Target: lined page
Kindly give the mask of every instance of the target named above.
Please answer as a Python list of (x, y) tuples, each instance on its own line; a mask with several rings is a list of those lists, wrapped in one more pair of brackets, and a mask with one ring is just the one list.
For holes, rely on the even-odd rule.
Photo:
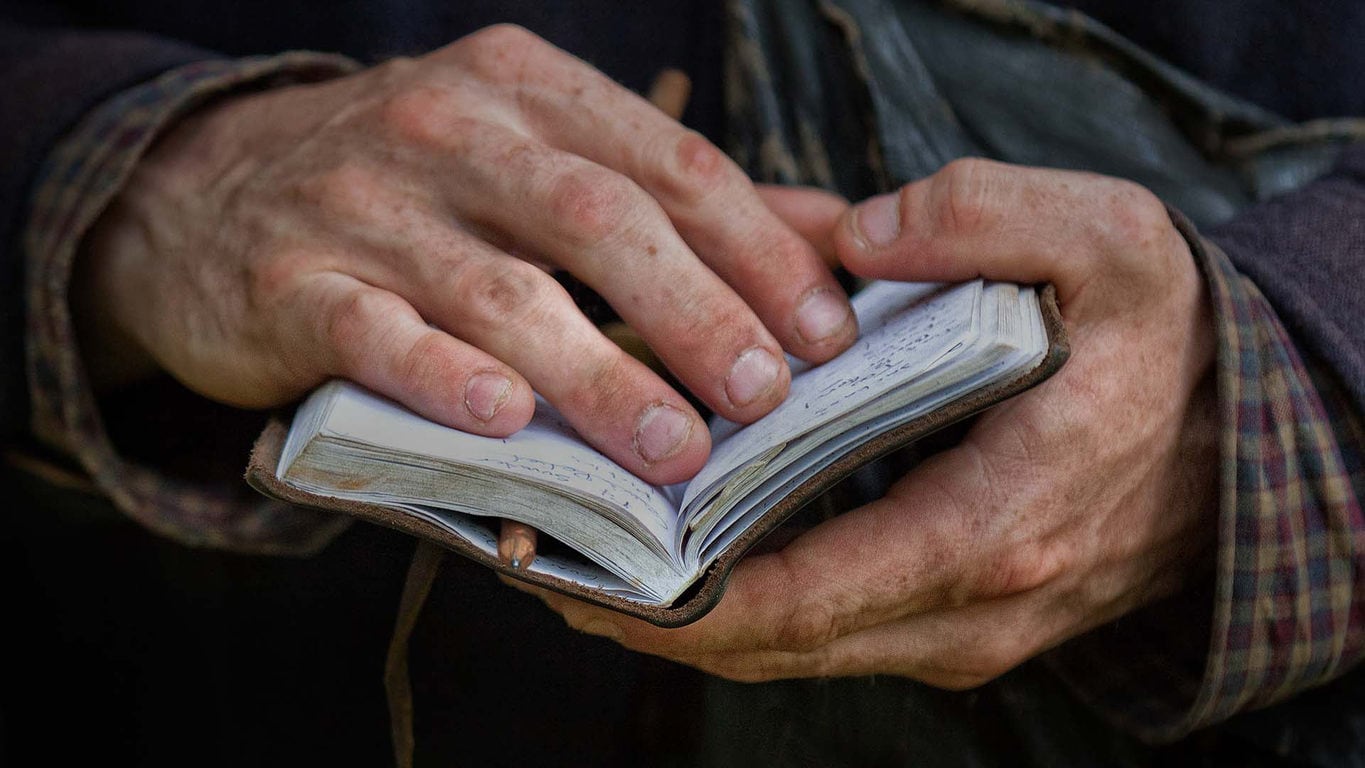
[(562, 489), (585, 499), (602, 499), (636, 519), (661, 542), (671, 542), (677, 519), (675, 508), (657, 488), (641, 480), (586, 444), (549, 403), (538, 398), (534, 417), (528, 426), (508, 438), (493, 438), (469, 434), (431, 422), (391, 402), (345, 381), (327, 385), (341, 387), (322, 430), (329, 437), (358, 441), (398, 454), (456, 462)]
[(687, 510), (695, 499), (724, 482), (732, 473), (773, 453), (774, 449), (859, 408), (913, 379), (971, 336), (982, 296), (983, 282), (978, 280), (941, 290), (941, 284), (875, 283), (854, 297), (852, 302), (863, 334), (855, 345), (829, 362), (794, 375), (788, 399), (762, 419), (742, 428), (720, 423), (713, 429), (714, 449), (706, 466), (690, 483), (682, 505)]

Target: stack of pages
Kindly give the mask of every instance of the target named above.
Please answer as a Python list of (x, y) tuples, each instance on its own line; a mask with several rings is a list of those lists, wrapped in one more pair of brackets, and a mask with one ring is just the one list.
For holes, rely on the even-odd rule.
[(275, 468), (276, 479), (326, 508), (328, 499), (377, 506), (432, 523), (492, 557), (496, 551), (497, 517), (525, 522), (566, 545), (577, 557), (537, 556), (531, 568), (535, 574), (594, 593), (652, 605), (670, 606), (731, 547), (753, 543), (743, 535), (794, 493), (827, 487), (837, 477), (809, 482), (837, 463), (840, 477), (850, 471), (847, 457), (869, 444), (878, 444), (859, 463), (895, 447), (877, 439), (989, 389), (995, 400), (1019, 390), (1050, 372), (1037, 373), (1051, 347), (1038, 294), (1032, 287), (977, 281), (952, 286), (882, 282), (872, 284), (852, 299), (862, 332), (858, 343), (834, 360), (814, 368), (794, 362), (790, 396), (769, 415), (746, 427), (718, 419), (712, 426), (713, 450), (707, 465), (689, 482), (664, 488), (646, 484), (582, 441), (554, 409), (540, 400), (531, 425), (506, 440), (476, 436), (435, 424), (354, 385), (337, 381), (320, 388), (298, 409)]

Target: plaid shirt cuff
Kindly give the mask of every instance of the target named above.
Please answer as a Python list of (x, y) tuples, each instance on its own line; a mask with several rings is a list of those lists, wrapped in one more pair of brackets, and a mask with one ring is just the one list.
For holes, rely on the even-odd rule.
[(1180, 595), (1065, 645), (1050, 659), (1081, 694), (1126, 728), (1151, 742), (1169, 741), (1247, 710), (1269, 705), (1342, 674), (1361, 658), (1365, 639), (1365, 591), (1355, 587), (1355, 576), (1365, 562), (1365, 521), (1360, 504), (1365, 495), (1365, 423), (1333, 373), (1302, 357), (1268, 301), (1215, 244), (1199, 238), (1188, 221), (1175, 217), (1206, 277), (1218, 332), (1217, 383), (1222, 434), (1218, 542), (1211, 578)]
[(242, 492), (240, 487), (211, 487), (180, 481), (121, 457), (106, 432), (77, 347), (67, 296), (72, 266), (82, 239), (121, 188), (139, 159), (158, 135), (176, 119), (214, 97), (233, 90), (315, 81), (346, 74), (358, 68), (354, 62), (333, 55), (293, 52), (271, 57), (202, 61), (168, 71), (156, 79), (116, 95), (93, 111), (51, 152), (38, 175), (23, 244), (27, 278), (27, 367), (35, 436), (74, 457), (122, 511), (151, 530), (189, 544), (263, 553), (303, 553), (319, 549), (345, 526), (339, 518), (298, 510)]

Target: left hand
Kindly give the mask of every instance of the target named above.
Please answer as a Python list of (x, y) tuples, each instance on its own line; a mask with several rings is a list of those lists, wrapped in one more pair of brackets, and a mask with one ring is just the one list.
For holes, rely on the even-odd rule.
[(885, 497), (814, 528), (778, 552), (749, 557), (735, 570), (725, 597), (713, 612), (691, 626), (668, 631), (551, 593), (536, 591), (574, 627), (729, 678), (750, 681), (813, 676), (898, 674), (947, 688), (973, 687), (1062, 642), (1180, 588), (1198, 568), (1213, 539), (1217, 491), (1217, 427), (1212, 372), (1215, 343), (1209, 301), (1188, 247), (1156, 197), (1135, 184), (1098, 176), (965, 159), (892, 194), (864, 202), (844, 215), (833, 238), (843, 263), (860, 275), (907, 280), (963, 280), (976, 277), (1055, 284), (1072, 343), (1072, 358), (1053, 379), (981, 416), (961, 444), (929, 459), (894, 485)]

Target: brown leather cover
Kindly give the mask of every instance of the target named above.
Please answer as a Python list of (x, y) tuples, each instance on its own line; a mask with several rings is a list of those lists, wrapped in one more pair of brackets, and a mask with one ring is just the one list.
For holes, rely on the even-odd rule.
[(443, 528), (410, 515), (373, 504), (340, 500), (299, 490), (280, 481), (274, 474), (289, 426), (280, 419), (272, 419), (256, 441), (246, 473), (247, 482), (262, 493), (294, 504), (342, 513), (405, 532), (440, 545), (506, 575), (592, 603), (626, 613), (662, 627), (677, 627), (693, 622), (709, 611), (719, 601), (732, 568), (752, 546), (810, 501), (861, 466), (948, 425), (1034, 386), (1057, 371), (1069, 355), (1069, 345), (1053, 287), (1048, 285), (1039, 293), (1050, 350), (1036, 367), (1012, 379), (995, 384), (869, 440), (803, 482), (761, 518), (712, 563), (705, 574), (672, 606), (650, 606), (601, 593), (560, 579), (514, 569)]

